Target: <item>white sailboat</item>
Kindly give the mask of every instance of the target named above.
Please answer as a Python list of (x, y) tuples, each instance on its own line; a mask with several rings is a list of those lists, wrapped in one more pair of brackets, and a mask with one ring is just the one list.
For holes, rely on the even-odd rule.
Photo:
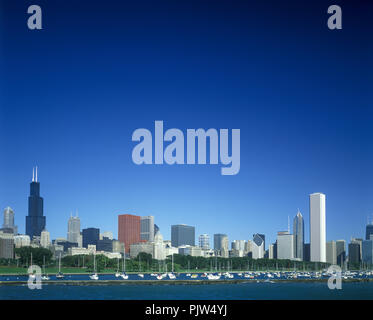
[(168, 274), (169, 279), (174, 280), (172, 279), (176, 279), (176, 277), (174, 273), (174, 256), (172, 253), (172, 269), (171, 271), (173, 272), (169, 273)]
[(43, 275), (41, 277), (42, 280), (50, 280), (49, 276), (45, 273), (45, 256), (43, 256)]
[[(29, 273), (29, 279), (35, 279), (36, 277), (37, 276), (33, 273)], [(34, 265), (33, 264), (32, 259), (32, 253), (31, 251), (30, 266)]]
[(123, 262), (123, 271), (121, 275), (119, 276), (123, 277), (121, 278), (125, 280), (128, 279), (128, 275), (125, 274), (125, 259), (126, 261), (125, 256), (125, 251), (124, 249)]
[(119, 266), (119, 257), (117, 260), (117, 270), (115, 274), (115, 277), (118, 277), (116, 278), (120, 277)]
[(61, 279), (65, 277), (64, 276), (62, 272), (61, 271), (61, 254), (60, 252), (59, 259), (59, 271), (56, 276), (57, 279)]
[(96, 255), (94, 252), (94, 272), (91, 276), (90, 274), (90, 279), (93, 280), (99, 280), (98, 273), (97, 275), (96, 268)]
[(139, 271), (138, 275), (140, 278), (144, 278), (144, 274), (141, 273), (141, 259), (139, 254)]

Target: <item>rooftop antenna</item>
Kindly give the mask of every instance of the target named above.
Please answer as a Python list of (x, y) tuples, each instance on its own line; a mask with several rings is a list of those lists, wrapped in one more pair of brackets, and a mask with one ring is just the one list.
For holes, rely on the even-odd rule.
[(35, 179), (34, 176), (34, 166), (33, 169), (33, 174), (32, 181), (33, 183)]
[(36, 183), (37, 181), (37, 165), (36, 167), (35, 180)]

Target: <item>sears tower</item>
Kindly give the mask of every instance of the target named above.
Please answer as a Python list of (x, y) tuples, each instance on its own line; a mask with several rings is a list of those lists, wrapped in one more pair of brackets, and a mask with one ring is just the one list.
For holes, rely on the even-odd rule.
[(28, 216), (26, 216), (26, 234), (29, 235), (31, 240), (32, 240), (34, 236), (40, 236), (42, 231), (45, 229), (46, 223), (46, 218), (43, 214), (43, 199), (40, 195), (40, 184), (37, 180), (37, 166), (36, 169), (33, 169), (33, 176), (32, 181), (30, 184), (30, 195), (28, 199)]

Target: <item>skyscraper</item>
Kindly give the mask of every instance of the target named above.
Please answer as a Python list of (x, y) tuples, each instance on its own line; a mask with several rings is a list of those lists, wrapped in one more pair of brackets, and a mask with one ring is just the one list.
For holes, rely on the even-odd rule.
[(295, 258), (299, 258), (299, 259), (303, 260), (304, 240), (304, 220), (302, 215), (298, 209), (298, 212), (293, 221), (293, 225), (294, 245), (294, 254)]
[(17, 233), (17, 228), (14, 224), (14, 212), (12, 208), (8, 207), (4, 209), (4, 219), (3, 228), (7, 229), (11, 229), (13, 230), (13, 234), (16, 235)]
[(146, 241), (154, 241), (154, 235), (155, 237), (154, 228), (154, 216), (142, 216), (140, 220), (140, 239)]
[(195, 244), (195, 227), (186, 225), (184, 224), (180, 224), (178, 225), (172, 225), (171, 228), (171, 243), (173, 247), (178, 247), (183, 245), (187, 245), (194, 246)]
[(10, 233), (5, 233), (1, 231), (0, 232), (0, 258), (11, 259), (15, 258), (14, 257), (14, 235)]
[(220, 256), (223, 257), (228, 257), (229, 253), (229, 247), (228, 236), (225, 234), (214, 234), (214, 248), (215, 254)]
[(125, 244), (125, 252), (128, 253), (130, 249), (131, 244), (140, 242), (141, 219), (140, 216), (133, 215), (129, 214), (118, 215), (118, 240)]
[(253, 235), (252, 250), (252, 258), (255, 259), (260, 259), (264, 257), (264, 239), (263, 239), (261, 234), (255, 234)]
[(370, 223), (367, 224), (366, 229), (366, 236), (365, 240), (370, 240), (370, 235), (373, 235), (373, 221), (372, 223), (368, 224)]
[(346, 260), (346, 241), (344, 240), (338, 240), (337, 239), (336, 244), (337, 263), (337, 264), (342, 267), (343, 267)]
[(362, 245), (363, 239), (359, 238), (351, 238), (351, 241), (350, 242), (354, 244), (358, 244), (359, 248), (359, 261), (363, 260), (362, 259)]
[(348, 246), (348, 259), (349, 263), (356, 264), (360, 263), (361, 259), (360, 258), (360, 243), (356, 242), (350, 242)]
[(265, 235), (263, 234), (256, 233), (258, 234), (253, 234), (253, 237), (254, 239), (255, 235), (257, 235), (261, 237), (263, 241), (263, 250), (265, 251), (266, 246), (265, 245)]
[(326, 262), (326, 225), (325, 221), (326, 217), (325, 210), (325, 195), (321, 193), (314, 193), (310, 195), (310, 258), (312, 262)]
[(100, 232), (98, 228), (87, 228), (82, 230), (82, 244), (84, 248), (88, 248), (88, 245), (96, 245), (97, 247), (97, 243), (99, 239), (99, 234)]
[(68, 226), (67, 241), (74, 243), (79, 243), (80, 231), (80, 220), (78, 216), (73, 217), (72, 214), (71, 215), (68, 221)]
[(277, 259), (294, 259), (294, 236), (287, 231), (279, 231), (277, 235)]
[(305, 261), (309, 262), (310, 260), (310, 245), (309, 243), (305, 243), (304, 246), (304, 261)]
[(364, 240), (362, 243), (362, 261), (370, 266), (372, 266), (373, 264), (373, 239), (371, 240)]
[(33, 178), (30, 184), (30, 195), (28, 199), (28, 216), (26, 216), (26, 234), (29, 235), (31, 240), (35, 236), (40, 236), (42, 231), (46, 228), (46, 218), (43, 214), (43, 199), (40, 195), (40, 184), (37, 180), (38, 176), (37, 175), (37, 166), (35, 170), (35, 172), (33, 168)]
[(43, 230), (41, 233), (40, 240), (40, 245), (44, 248), (48, 248), (50, 245), (51, 244), (50, 239), (50, 234), (47, 230)]
[(330, 264), (335, 265), (337, 264), (337, 254), (336, 241), (330, 241), (326, 243), (326, 262)]
[(199, 237), (199, 247), (200, 247), (205, 250), (206, 250), (210, 249), (210, 238), (208, 234), (201, 234)]
[[(227, 235), (225, 234), (214, 234), (214, 249), (215, 251), (219, 251), (224, 247), (225, 241), (224, 239), (228, 239)], [(228, 249), (228, 245), (227, 247), (226, 249)], [(227, 243), (228, 244), (228, 241), (226, 241)]]

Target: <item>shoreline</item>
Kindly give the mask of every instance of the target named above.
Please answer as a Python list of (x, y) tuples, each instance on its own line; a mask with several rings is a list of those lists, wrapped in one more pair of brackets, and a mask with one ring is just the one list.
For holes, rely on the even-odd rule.
[[(272, 280), (269, 282), (265, 280), (247, 279), (237, 279), (233, 280), (223, 279), (221, 280), (54, 280), (42, 281), (42, 285), (62, 285), (81, 286), (104, 285), (195, 285), (218, 284), (230, 284), (253, 283), (288, 283), (292, 282), (303, 283), (307, 283), (324, 282), (328, 279), (289, 279), (279, 280), (281, 279)], [(27, 281), (0, 281), (0, 286), (5, 285), (27, 285)], [(343, 282), (371, 282), (373, 281), (372, 277), (367, 279), (344, 279)]]

